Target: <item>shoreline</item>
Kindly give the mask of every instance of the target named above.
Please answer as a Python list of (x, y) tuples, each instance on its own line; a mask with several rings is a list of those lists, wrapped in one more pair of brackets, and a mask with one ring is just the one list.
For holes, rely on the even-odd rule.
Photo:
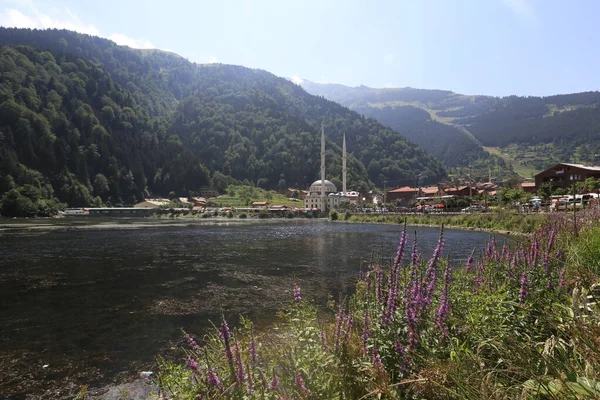
[[(407, 226), (424, 227), (440, 227), (443, 225), (445, 229), (468, 231), (483, 232), (494, 233), (502, 235), (511, 236), (523, 236), (528, 237), (532, 234), (528, 233), (503, 229), (493, 229), (454, 225), (432, 224), (406, 223), (406, 224)], [(388, 222), (364, 221), (348, 221), (338, 220), (333, 222), (339, 223), (356, 224), (370, 224), (393, 225), (397, 225), (401, 226), (404, 223)]]

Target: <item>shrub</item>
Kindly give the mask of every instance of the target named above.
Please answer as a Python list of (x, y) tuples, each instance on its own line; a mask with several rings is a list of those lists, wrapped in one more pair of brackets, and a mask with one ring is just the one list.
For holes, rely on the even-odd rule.
[(240, 213), (238, 217), (241, 219), (243, 219), (247, 218), (247, 214), (245, 213)]
[(331, 221), (335, 221), (338, 220), (338, 215), (337, 211), (333, 210), (331, 212), (330, 210), (329, 218)]

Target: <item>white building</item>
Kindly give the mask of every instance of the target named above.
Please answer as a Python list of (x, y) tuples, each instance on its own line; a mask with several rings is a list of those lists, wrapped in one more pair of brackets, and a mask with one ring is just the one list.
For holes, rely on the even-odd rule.
[[(330, 181), (325, 179), (325, 137), (324, 128), (322, 124), (321, 149), (321, 179), (312, 183), (304, 200), (304, 208), (313, 209), (317, 209), (321, 211), (325, 211), (339, 207), (342, 202), (349, 201), (348, 194), (357, 192), (346, 192), (346, 147), (345, 134), (343, 141), (343, 191), (338, 193), (335, 185)], [(357, 194), (355, 198), (359, 198)]]

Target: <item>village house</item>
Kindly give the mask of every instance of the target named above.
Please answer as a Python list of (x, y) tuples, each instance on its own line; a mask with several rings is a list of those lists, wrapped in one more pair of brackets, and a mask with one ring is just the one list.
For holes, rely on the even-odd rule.
[(450, 187), (446, 187), (442, 190), (444, 191), (446, 195), (450, 196), (461, 197), (467, 197), (471, 195), (471, 193), (475, 193), (473, 189), (468, 186), (448, 186)]
[(600, 178), (600, 166), (586, 166), (581, 164), (559, 163), (535, 175), (535, 184), (538, 188), (543, 184), (548, 183), (553, 186), (567, 188), (571, 187), (574, 183), (581, 182), (590, 177)]
[(134, 208), (158, 208), (165, 205), (167, 205), (171, 202), (167, 199), (157, 198), (149, 198), (151, 199), (146, 199), (143, 201), (134, 205)]
[(217, 197), (219, 196), (219, 192), (216, 190), (211, 188), (205, 187), (204, 187), (199, 190), (199, 194), (204, 197), (208, 198)]
[(394, 189), (386, 192), (386, 202), (391, 203), (395, 203), (397, 202), (402, 205), (408, 205), (418, 197), (420, 192), (418, 188), (414, 188), (407, 186)]
[(537, 187), (535, 182), (524, 182), (520, 184), (517, 187), (521, 188), (524, 191), (528, 193), (532, 193), (532, 194), (537, 192)]

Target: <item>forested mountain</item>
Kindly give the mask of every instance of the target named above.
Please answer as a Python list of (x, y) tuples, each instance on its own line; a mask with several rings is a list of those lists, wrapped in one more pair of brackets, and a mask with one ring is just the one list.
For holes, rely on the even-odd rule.
[(305, 80), (303, 87), (311, 93), (323, 96), (347, 106), (366, 116), (374, 118), (402, 134), (439, 158), (449, 167), (463, 166), (491, 157), (484, 150), (501, 155), (506, 161), (533, 171), (543, 169), (556, 162), (573, 162), (592, 163), (596, 161), (594, 155), (600, 153), (600, 92), (591, 92), (543, 97), (524, 97), (512, 96), (501, 98), (486, 96), (468, 96), (440, 90), (425, 90), (409, 88), (385, 89), (376, 89), (365, 87), (348, 87), (341, 85), (317, 84)]
[(0, 28), (0, 195), (14, 204), (27, 199), (65, 202), (72, 206), (85, 206), (94, 203), (131, 204), (149, 195), (167, 195), (170, 191), (183, 196), (204, 186), (212, 186), (222, 190), (230, 183), (246, 181), (264, 188), (273, 189), (287, 186), (306, 187), (319, 176), (320, 125), (324, 123), (328, 140), (327, 165), (329, 178), (341, 176), (341, 142), (344, 132), (348, 142), (350, 187), (363, 190), (384, 181), (401, 183), (411, 181), (416, 174), (422, 174), (424, 181), (434, 182), (446, 174), (442, 165), (430, 155), (407, 141), (396, 132), (324, 98), (311, 95), (295, 84), (264, 71), (229, 65), (197, 65), (171, 53), (155, 50), (137, 50), (117, 45), (108, 40), (63, 30), (33, 30)]

